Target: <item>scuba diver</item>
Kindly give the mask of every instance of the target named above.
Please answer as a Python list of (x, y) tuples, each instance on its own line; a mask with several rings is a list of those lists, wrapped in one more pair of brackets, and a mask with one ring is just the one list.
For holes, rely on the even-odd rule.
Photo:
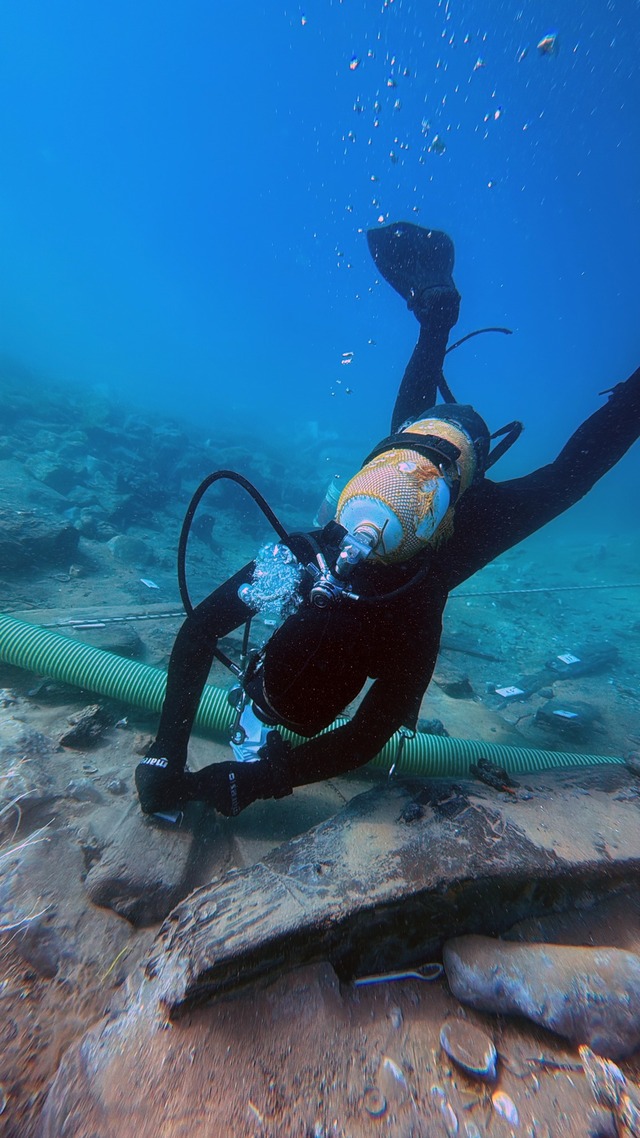
[[(553, 462), (525, 476), (500, 483), (489, 479), (486, 473), (517, 436), (522, 424), (513, 423), (492, 434), (474, 408), (456, 403), (442, 372), (449, 334), (458, 317), (460, 298), (453, 281), (454, 246), (447, 234), (402, 222), (368, 232), (368, 244), (379, 272), (404, 299), (421, 326), (418, 341), (401, 382), (389, 433), (374, 449), (341, 492), (333, 518), (310, 534), (286, 534), (194, 608), (190, 604), (171, 653), (166, 694), (157, 737), (134, 773), (143, 812), (170, 815), (192, 800), (203, 801), (225, 816), (235, 816), (256, 799), (281, 798), (299, 786), (343, 774), (369, 762), (401, 727), (415, 731), (420, 705), (435, 667), (448, 593), (498, 556), (575, 504), (618, 462), (640, 434), (640, 370), (608, 391), (608, 401), (580, 426)], [(271, 591), (281, 589), (286, 581), (285, 619), (243, 674), (232, 744), (236, 759), (215, 763), (193, 772), (187, 768), (187, 746), (199, 702), (220, 639), (247, 622)], [(319, 735), (360, 693), (369, 679), (373, 681), (352, 718), (332, 731)], [(296, 747), (284, 740), (277, 727), (285, 727), (305, 739)]]

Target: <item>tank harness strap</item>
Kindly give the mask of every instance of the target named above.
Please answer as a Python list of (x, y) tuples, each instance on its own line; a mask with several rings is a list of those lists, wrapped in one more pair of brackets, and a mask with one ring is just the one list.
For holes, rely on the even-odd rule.
[(452, 392), (446, 380), (443, 372), (441, 372), (437, 385), (444, 402), (450, 404), (455, 404), (458, 402)]
[(414, 450), (432, 460), (444, 461), (455, 467), (462, 451), (448, 440), (438, 436), (413, 433), (405, 430), (391, 435), (382, 440), (367, 457), (363, 462), (363, 466), (367, 464), (380, 454), (390, 449), (407, 449)]
[(514, 420), (491, 434), (489, 438), (494, 439), (501, 436), (505, 436), (490, 452), (485, 465), (485, 469), (489, 469), (515, 442), (524, 428), (524, 424), (520, 421)]

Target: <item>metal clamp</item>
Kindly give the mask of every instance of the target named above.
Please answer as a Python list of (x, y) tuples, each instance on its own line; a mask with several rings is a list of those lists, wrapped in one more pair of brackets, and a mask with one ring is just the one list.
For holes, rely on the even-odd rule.
[(406, 740), (415, 738), (416, 734), (416, 730), (405, 726), (401, 726), (397, 733), (399, 737), (397, 749), (395, 758), (388, 772), (388, 779), (392, 778), (399, 763), (400, 763)]

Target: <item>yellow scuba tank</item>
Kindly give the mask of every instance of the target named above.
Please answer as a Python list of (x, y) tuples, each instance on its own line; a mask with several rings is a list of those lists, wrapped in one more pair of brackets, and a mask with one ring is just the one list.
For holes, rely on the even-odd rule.
[[(432, 408), (421, 419), (408, 425), (394, 436), (379, 445), (359, 472), (345, 485), (338, 502), (336, 521), (360, 542), (370, 545), (372, 558), (388, 565), (410, 559), (434, 540), (439, 540), (449, 531), (446, 523), (451, 520), (453, 504), (474, 479), (479, 467), (479, 459), (476, 441), (460, 422), (440, 417), (441, 408)], [(488, 430), (474, 411), (473, 416), (483, 425), (482, 440), (488, 439)], [(408, 437), (403, 447), (403, 435)]]

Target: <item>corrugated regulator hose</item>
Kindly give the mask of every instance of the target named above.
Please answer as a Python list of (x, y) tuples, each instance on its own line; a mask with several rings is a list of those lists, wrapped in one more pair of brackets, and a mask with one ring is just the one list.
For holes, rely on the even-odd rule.
[[(159, 713), (163, 702), (167, 676), (165, 671), (90, 646), (49, 630), (0, 613), (0, 660), (10, 664), (153, 713)], [(562, 753), (418, 733), (404, 740), (399, 750), (400, 735), (395, 735), (372, 761), (372, 766), (388, 771), (395, 762), (397, 773), (425, 776), (449, 776), (465, 774), (468, 763), (484, 757), (497, 763), (513, 773), (560, 767), (575, 767), (623, 762), (621, 758), (592, 755)], [(228, 739), (234, 713), (228, 703), (226, 689), (206, 684), (194, 724), (197, 729)], [(328, 731), (346, 721), (338, 719)]]

